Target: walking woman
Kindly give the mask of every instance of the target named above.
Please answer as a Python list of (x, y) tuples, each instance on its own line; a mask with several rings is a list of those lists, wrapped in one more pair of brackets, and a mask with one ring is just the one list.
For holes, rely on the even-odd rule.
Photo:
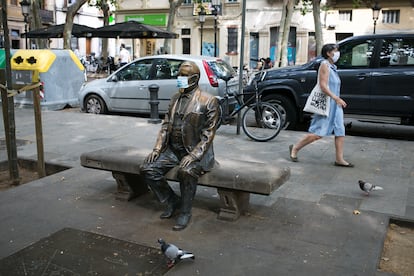
[(318, 76), (321, 90), (329, 96), (331, 101), (329, 115), (327, 116), (317, 115), (313, 115), (309, 129), (309, 133), (302, 139), (294, 145), (289, 146), (290, 159), (294, 162), (298, 162), (297, 154), (305, 146), (325, 136), (329, 136), (333, 134), (335, 137), (335, 141), (336, 159), (334, 163), (335, 166), (346, 167), (354, 167), (354, 165), (346, 161), (343, 156), (343, 151), (345, 132), (343, 109), (347, 105), (345, 101), (340, 98), (340, 88), (341, 82), (336, 70), (336, 63), (340, 57), (340, 53), (336, 44), (327, 44), (322, 47), (321, 55), (326, 59), (321, 62), (319, 69)]

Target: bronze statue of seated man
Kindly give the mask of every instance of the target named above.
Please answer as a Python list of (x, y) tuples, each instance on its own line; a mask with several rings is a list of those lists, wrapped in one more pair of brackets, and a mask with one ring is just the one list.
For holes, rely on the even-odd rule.
[[(196, 192), (198, 179), (203, 173), (212, 169), (215, 162), (214, 158), (213, 143), (219, 116), (219, 108), (217, 99), (210, 94), (200, 90), (198, 84), (200, 77), (200, 70), (194, 62), (186, 61), (180, 66), (177, 81), (178, 91), (172, 98), (153, 150), (148, 156), (141, 167), (141, 173), (149, 187), (157, 197), (161, 203), (166, 203), (167, 207), (159, 218), (171, 218), (176, 210), (181, 210), (172, 229), (178, 231), (184, 229), (188, 224), (191, 218), (192, 202)], [(179, 170), (177, 176), (179, 180), (181, 197), (177, 196), (168, 184), (164, 176), (168, 171), (179, 165)]]

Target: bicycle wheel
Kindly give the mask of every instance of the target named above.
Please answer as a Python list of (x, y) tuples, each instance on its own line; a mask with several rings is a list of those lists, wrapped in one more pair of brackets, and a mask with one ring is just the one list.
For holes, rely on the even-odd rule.
[(217, 129), (219, 129), (221, 125), (225, 125), (231, 123), (233, 119), (232, 117), (229, 117), (229, 113), (231, 113), (232, 112), (228, 110), (229, 108), (229, 107), (225, 105), (227, 104), (226, 100), (219, 100), (218, 113), (219, 111), (219, 119), (217, 125)]
[(263, 102), (259, 102), (248, 107), (244, 113), (242, 119), (242, 126), (243, 130), (248, 137), (256, 141), (263, 142), (268, 141), (272, 139), (278, 135), (281, 129), (282, 125), (282, 117), (278, 109), (272, 105), (268, 103)]

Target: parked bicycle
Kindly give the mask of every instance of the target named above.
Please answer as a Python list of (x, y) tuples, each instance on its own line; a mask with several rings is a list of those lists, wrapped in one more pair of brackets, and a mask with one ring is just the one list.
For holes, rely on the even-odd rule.
[[(270, 103), (262, 101), (261, 96), (259, 92), (258, 85), (264, 78), (266, 72), (263, 68), (260, 73), (261, 74), (259, 80), (252, 80), (255, 88), (255, 93), (247, 93), (235, 94), (228, 91), (227, 82), (234, 76), (228, 75), (219, 77), (224, 80), (226, 84), (226, 88), (224, 97), (218, 97), (220, 106), (220, 114), (219, 127), (223, 124), (227, 124), (234, 120), (235, 115), (242, 111), (242, 128), (245, 134), (250, 138), (256, 141), (263, 142), (268, 141), (276, 137), (279, 133), (282, 127), (282, 117), (278, 109)], [(236, 102), (233, 109), (232, 95)]]

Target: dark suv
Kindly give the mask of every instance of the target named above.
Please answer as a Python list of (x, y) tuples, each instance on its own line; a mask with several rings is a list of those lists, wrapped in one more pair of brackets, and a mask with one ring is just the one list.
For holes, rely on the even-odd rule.
[[(365, 120), (406, 124), (414, 124), (414, 34), (381, 34), (350, 37), (339, 42), (341, 56), (336, 64), (341, 78), (341, 96), (349, 105), (344, 110), (345, 114), (354, 114)], [(274, 103), (278, 107), (285, 119), (285, 128), (294, 129), (297, 123), (303, 119), (305, 115), (302, 110), (308, 95), (316, 83), (318, 67), (322, 59), (318, 57), (304, 65), (273, 69), (268, 70), (263, 80), (258, 86), (263, 95), (263, 99)], [(249, 85), (245, 87), (245, 92), (252, 91), (253, 87)], [(257, 74), (254, 78), (258, 78)]]

